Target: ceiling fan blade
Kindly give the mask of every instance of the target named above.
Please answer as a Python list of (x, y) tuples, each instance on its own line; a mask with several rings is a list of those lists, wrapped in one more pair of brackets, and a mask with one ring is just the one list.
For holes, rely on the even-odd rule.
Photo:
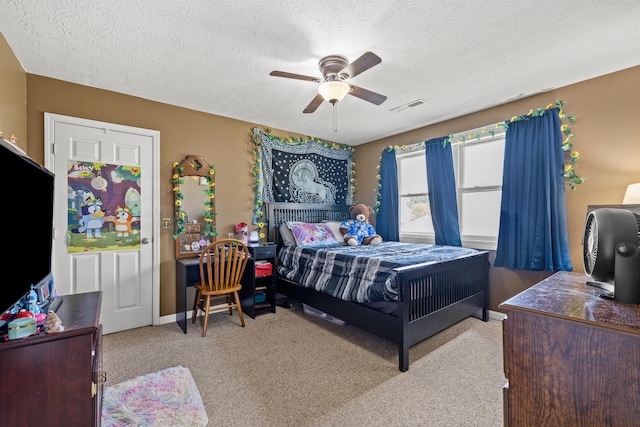
[(272, 76), (302, 80), (314, 82), (318, 83), (321, 82), (321, 79), (314, 77), (291, 73), (279, 71), (273, 71), (269, 74)]
[(376, 105), (382, 104), (387, 98), (386, 96), (377, 93), (354, 85), (349, 86), (353, 89), (348, 93), (351, 95), (372, 103)]
[(368, 51), (344, 68), (339, 74), (347, 73), (350, 79), (365, 71), (380, 63), (381, 62), (381, 58), (375, 54)]
[(322, 96), (319, 93), (308, 105), (303, 111), (303, 113), (311, 113), (315, 112), (317, 108), (321, 105), (324, 100)]

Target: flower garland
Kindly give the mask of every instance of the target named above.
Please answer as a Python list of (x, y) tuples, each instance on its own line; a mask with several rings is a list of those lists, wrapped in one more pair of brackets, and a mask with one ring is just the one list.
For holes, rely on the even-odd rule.
[[(381, 205), (381, 200), (382, 196), (381, 191), (382, 186), (381, 179), (381, 173), (382, 153), (377, 166), (377, 174), (376, 176), (378, 183), (376, 191), (376, 197), (374, 205), (372, 211), (376, 214), (378, 213)], [(424, 148), (424, 142), (418, 142), (420, 143), (413, 144), (409, 147), (406, 144), (401, 146), (397, 145), (393, 146), (390, 145), (383, 150), (389, 151), (406, 150), (409, 148), (413, 149), (418, 148)]]
[[(548, 104), (544, 109), (540, 108), (536, 110), (531, 109), (527, 114), (520, 116), (514, 116), (507, 122), (502, 122), (495, 125), (496, 128), (503, 128), (506, 132), (509, 123), (543, 115), (555, 105), (560, 110), (558, 114), (560, 119), (565, 122), (561, 126), (561, 131), (565, 137), (562, 143), (562, 149), (566, 154), (566, 161), (563, 176), (567, 185), (571, 192), (575, 190), (577, 185), (584, 183), (589, 178), (577, 175), (575, 169), (580, 158), (580, 153), (572, 149), (575, 136), (566, 122), (574, 123), (577, 117), (574, 115), (568, 115), (564, 110), (564, 101), (556, 99), (555, 103)], [(472, 140), (480, 141), (482, 137), (491, 136), (495, 136), (495, 131), (484, 127), (480, 132), (455, 135), (451, 135), (443, 141), (443, 145), (450, 143), (460, 143)], [(374, 213), (378, 213), (381, 201), (381, 177), (380, 173), (382, 157), (382, 154), (379, 159), (377, 179), (378, 181), (378, 187), (376, 191), (376, 201), (373, 209)], [(386, 151), (406, 150), (408, 145), (385, 147)], [(411, 146), (424, 147), (424, 141)]]
[[(455, 135), (456, 134), (449, 135), (449, 137), (443, 141), (443, 146), (449, 143), (462, 143), (467, 142), (472, 140), (481, 141), (485, 136), (494, 137), (496, 133), (495, 131), (491, 129), (487, 130), (487, 126), (480, 129), (480, 132)], [(503, 128), (506, 132), (506, 127), (504, 126), (504, 122), (494, 124), (496, 128)]]
[[(185, 231), (184, 225), (186, 220), (186, 216), (182, 206), (184, 196), (179, 186), (184, 183), (183, 175), (183, 169), (177, 161), (173, 163), (174, 172), (172, 176), (173, 191), (175, 195), (175, 213), (174, 217), (175, 227), (173, 238), (177, 239), (181, 233)], [(204, 204), (203, 218), (205, 222), (205, 229), (202, 236), (212, 238), (218, 235), (214, 221), (215, 214), (214, 210), (215, 186), (213, 179), (216, 170), (212, 164), (209, 171), (205, 178), (207, 182), (207, 188), (205, 191), (207, 198)]]
[[(254, 184), (253, 189), (255, 194), (253, 211), (254, 221), (258, 228), (260, 239), (264, 241), (265, 235), (263, 229), (265, 225), (264, 220), (266, 216), (263, 202), (260, 198), (259, 190), (261, 183), (261, 162), (260, 158), (261, 146), (261, 140), (255, 132), (252, 134), (253, 152), (254, 159), (252, 170), (252, 175), (254, 179)], [(350, 182), (352, 195), (355, 195), (355, 163), (353, 160), (355, 151), (354, 147), (348, 145), (325, 141), (315, 137), (292, 137), (284, 138), (272, 135), (270, 127), (265, 130), (269, 137), (282, 143), (287, 143), (291, 144), (298, 143), (312, 143), (321, 144), (326, 148), (339, 150), (350, 151), (350, 160), (352, 165)]]
[[(556, 100), (555, 105), (559, 110), (558, 116), (562, 122), (560, 130), (565, 137), (562, 143), (562, 149), (565, 153), (565, 163), (563, 176), (567, 185), (571, 192), (575, 190), (577, 185), (584, 183), (589, 178), (577, 175), (575, 169), (580, 158), (580, 153), (572, 149), (575, 136), (572, 132), (568, 123), (574, 123), (577, 117), (574, 115), (569, 115), (565, 112), (564, 107), (565, 102), (561, 100)], [(554, 107), (554, 103), (550, 103), (544, 109), (540, 108), (536, 110), (531, 110), (525, 115), (512, 117), (509, 121), (502, 124), (505, 130), (508, 128), (508, 123), (527, 119), (530, 117), (536, 117), (544, 115), (546, 111)]]

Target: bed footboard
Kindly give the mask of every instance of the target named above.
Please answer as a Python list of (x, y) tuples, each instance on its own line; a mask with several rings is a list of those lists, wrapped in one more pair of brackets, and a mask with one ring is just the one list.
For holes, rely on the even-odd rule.
[(488, 252), (481, 252), (474, 255), (440, 263), (424, 264), (396, 269), (401, 293), (401, 298), (404, 303), (402, 315), (403, 332), (399, 341), (399, 367), (401, 371), (407, 371), (409, 364), (409, 348), (413, 345), (472, 315), (488, 322), (488, 271), (489, 267)]
[[(480, 252), (469, 256), (445, 262), (420, 264), (396, 269), (400, 296), (399, 317), (394, 316), (354, 302), (345, 301), (289, 281), (279, 276), (277, 287), (279, 292), (392, 342), (398, 344), (399, 370), (406, 371), (409, 367), (409, 348), (469, 316), (476, 316), (487, 322), (488, 318), (488, 273), (489, 269), (488, 252)], [(329, 220), (342, 220), (348, 218), (348, 207), (333, 205), (313, 205), (289, 203), (269, 203), (267, 209), (268, 215), (269, 239), (278, 243), (278, 226), (287, 221), (319, 222)]]
[(484, 321), (488, 321), (488, 271), (489, 267), (488, 252), (481, 252), (471, 256), (441, 263), (430, 263), (396, 269), (401, 293), (400, 309), (401, 315), (397, 317), (377, 311), (364, 305), (339, 299), (281, 278), (278, 282), (278, 291), (294, 299), (377, 335), (398, 345), (398, 369), (403, 372), (409, 369), (409, 348), (470, 316), (478, 317)]

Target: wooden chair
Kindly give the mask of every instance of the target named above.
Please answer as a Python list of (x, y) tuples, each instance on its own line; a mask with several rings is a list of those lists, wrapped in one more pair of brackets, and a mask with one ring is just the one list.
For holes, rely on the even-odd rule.
[(204, 311), (204, 319), (202, 336), (205, 337), (212, 300), (226, 296), (226, 304), (219, 308), (228, 308), (231, 316), (233, 308), (237, 309), (243, 328), (245, 324), (238, 292), (242, 286), (240, 282), (250, 255), (246, 245), (239, 240), (233, 239), (224, 239), (215, 241), (203, 249), (199, 259), (200, 275), (200, 283), (195, 285), (196, 293), (193, 310), (192, 323), (195, 323), (199, 308)]

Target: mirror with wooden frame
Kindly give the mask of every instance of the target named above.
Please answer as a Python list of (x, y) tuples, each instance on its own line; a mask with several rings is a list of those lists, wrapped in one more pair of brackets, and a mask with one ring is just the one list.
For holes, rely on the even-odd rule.
[(215, 221), (215, 169), (205, 161), (202, 156), (189, 155), (181, 162), (174, 163), (172, 179), (174, 196), (174, 224), (175, 254), (176, 258), (197, 257), (204, 247), (216, 239), (217, 235)]

